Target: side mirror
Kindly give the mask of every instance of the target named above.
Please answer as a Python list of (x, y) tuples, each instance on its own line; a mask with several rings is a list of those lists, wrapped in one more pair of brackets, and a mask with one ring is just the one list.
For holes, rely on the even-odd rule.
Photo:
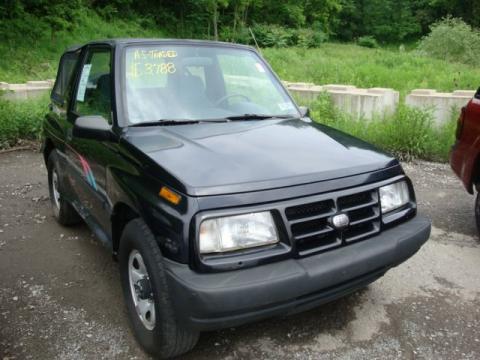
[(81, 116), (76, 119), (74, 125), (72, 133), (74, 137), (97, 140), (103, 141), (107, 141), (112, 139), (113, 134), (111, 130), (111, 126), (103, 116), (95, 115), (91, 116)]
[(480, 87), (479, 87), (475, 95), (473, 96), (477, 99), (480, 99)]
[(309, 108), (304, 106), (301, 106), (299, 107), (302, 118), (306, 117), (310, 117), (310, 110)]

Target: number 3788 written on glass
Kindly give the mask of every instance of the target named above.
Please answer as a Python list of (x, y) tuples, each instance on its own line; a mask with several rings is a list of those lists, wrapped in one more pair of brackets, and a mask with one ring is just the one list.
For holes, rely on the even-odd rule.
[(133, 62), (130, 67), (130, 71), (128, 73), (129, 77), (133, 78), (137, 78), (145, 76), (164, 75), (171, 74), (175, 74), (176, 70), (175, 64), (171, 62), (153, 63)]

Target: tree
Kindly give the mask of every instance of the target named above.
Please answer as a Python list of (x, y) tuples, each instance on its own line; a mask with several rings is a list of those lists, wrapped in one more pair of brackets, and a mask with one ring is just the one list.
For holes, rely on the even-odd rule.
[(341, 11), (343, 6), (342, 1), (338, 0), (305, 0), (304, 8), (304, 12), (306, 20), (306, 24), (320, 29), (327, 34), (332, 34), (333, 30), (338, 23), (339, 18), (339, 14)]
[[(265, 33), (283, 33), (284, 37), (296, 37), (300, 33), (314, 32), (317, 36), (323, 33), (341, 40), (351, 41), (362, 36), (373, 36), (382, 42), (397, 42), (417, 38), (428, 33), (430, 25), (448, 15), (460, 18), (474, 27), (480, 27), (480, 0), (474, 0), (3, 0), (0, 4), (0, 18), (3, 22), (0, 31), (4, 39), (13, 38), (16, 33), (33, 38), (41, 33), (49, 32), (52, 36), (59, 31), (67, 31), (74, 26), (80, 17), (76, 15), (92, 11), (109, 20), (118, 18), (125, 19), (140, 19), (142, 23), (159, 27), (167, 34), (176, 37), (212, 37), (217, 40), (221, 34), (223, 38), (231, 40), (248, 41), (249, 37), (246, 28), (250, 26), (256, 26), (263, 29)], [(292, 44), (289, 40), (283, 43)]]
[(201, 3), (201, 7), (205, 8), (211, 19), (211, 22), (213, 26), (214, 38), (217, 41), (219, 37), (218, 36), (219, 10), (220, 8), (224, 8), (228, 7), (229, 3), (229, 0), (202, 0), (198, 2)]

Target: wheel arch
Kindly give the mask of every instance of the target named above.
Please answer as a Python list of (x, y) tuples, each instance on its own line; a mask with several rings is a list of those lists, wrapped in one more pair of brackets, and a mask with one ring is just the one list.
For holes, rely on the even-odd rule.
[(48, 159), (50, 154), (55, 148), (54, 142), (49, 138), (45, 138), (42, 148), (43, 155), (45, 164), (49, 163), (48, 162)]
[(468, 192), (472, 194), (474, 193), (475, 188), (478, 192), (480, 189), (480, 152), (478, 153), (477, 153), (473, 159), (471, 167), (471, 175), (469, 181), (467, 179), (466, 187)]
[(472, 175), (471, 181), (467, 184), (467, 189), (468, 193), (473, 195), (474, 194), (474, 190), (478, 191), (476, 192), (480, 191), (480, 168), (479, 170), (477, 166), (480, 166), (480, 160), (479, 163), (475, 165), (476, 167), (477, 168), (472, 171), (474, 171)]
[(139, 213), (133, 208), (125, 202), (117, 202), (114, 207), (111, 218), (112, 236), (112, 246), (113, 254), (116, 255), (119, 249), (120, 239), (124, 229), (127, 223), (136, 218), (141, 217)]
[(477, 135), (472, 143), (466, 147), (462, 149), (463, 157), (463, 162), (461, 168), (461, 177), (463, 182), (466, 189), (470, 194), (474, 194), (474, 190), (480, 190), (480, 135)]
[[(145, 223), (154, 235), (163, 254), (168, 257), (182, 262), (187, 261), (188, 251), (182, 247), (184, 238), (178, 235), (177, 248), (172, 250), (169, 240), (175, 234), (184, 232), (185, 223), (181, 220), (185, 217), (184, 213), (176, 214), (169, 205), (162, 204), (158, 196), (151, 187), (145, 188), (145, 177), (139, 176), (138, 174), (134, 176), (133, 171), (127, 173), (124, 169), (112, 168), (107, 168), (107, 187), (109, 190), (111, 204), (113, 204), (110, 217), (110, 236), (113, 256), (115, 258), (118, 253), (123, 232), (127, 223), (136, 218), (141, 218)], [(137, 189), (143, 189), (141, 192)]]

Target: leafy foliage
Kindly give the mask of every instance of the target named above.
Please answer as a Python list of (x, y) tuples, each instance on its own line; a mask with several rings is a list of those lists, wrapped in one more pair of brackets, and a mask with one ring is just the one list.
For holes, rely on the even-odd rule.
[(249, 40), (245, 35), (245, 29), (258, 25), (273, 26), (268, 33), (274, 39), (280, 38), (281, 43), (286, 34), (279, 34), (276, 27), (282, 27), (287, 32), (292, 29), (311, 29), (317, 34), (325, 34), (329, 37), (350, 41), (363, 36), (372, 36), (382, 42), (400, 42), (418, 38), (428, 33), (430, 25), (441, 18), (449, 15), (460, 17), (473, 26), (480, 26), (480, 2), (475, 0), (294, 0), (157, 0), (6, 0), (0, 4), (0, 19), (3, 23), (0, 32), (3, 37), (10, 38), (18, 34), (34, 38), (40, 34), (49, 33), (53, 40), (58, 32), (77, 30), (82, 18), (86, 13), (92, 12), (110, 22), (143, 20), (148, 17), (149, 30), (163, 32), (175, 37), (214, 38)]
[(378, 48), (379, 46), (379, 45), (376, 39), (372, 36), (361, 36), (357, 41), (358, 45), (363, 47), (372, 48)]
[(431, 33), (423, 38), (419, 46), (419, 51), (430, 56), (447, 61), (454, 61), (474, 65), (478, 63), (480, 52), (480, 32), (474, 29), (463, 21), (457, 18), (447, 17), (431, 26)]
[[(255, 36), (257, 42), (260, 47), (283, 47), (296, 46), (306, 48), (310, 48), (317, 47), (328, 40), (328, 36), (320, 30), (315, 31), (311, 29), (286, 29), (277, 25), (255, 25), (252, 30)], [(246, 42), (252, 44), (252, 40)]]

